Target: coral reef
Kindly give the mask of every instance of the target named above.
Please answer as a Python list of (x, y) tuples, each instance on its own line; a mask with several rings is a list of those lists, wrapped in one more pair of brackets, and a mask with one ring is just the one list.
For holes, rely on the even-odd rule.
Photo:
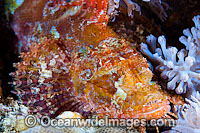
[[(27, 108), (25, 115), (30, 114), (35, 114), (39, 117), (48, 115), (52, 118), (67, 118), (71, 116), (70, 118), (87, 118), (91, 115), (97, 115), (102, 118), (108, 115), (111, 118), (146, 118), (147, 121), (153, 118), (163, 118), (170, 117), (174, 118), (170, 111), (174, 109), (178, 111), (183, 103), (181, 95), (171, 95), (164, 91), (156, 82), (152, 82), (153, 74), (147, 61), (135, 48), (139, 44), (138, 42), (143, 40), (147, 34), (152, 33), (152, 29), (157, 30), (156, 36), (163, 32), (159, 23), (157, 26), (152, 18), (146, 19), (143, 15), (138, 22), (143, 24), (135, 26), (135, 21), (131, 17), (140, 15), (144, 5), (149, 6), (159, 19), (159, 22), (166, 20), (168, 16), (166, 11), (169, 7), (166, 3), (160, 0), (143, 0), (139, 1), (127, 0), (74, 0), (70, 1), (58, 0), (26, 0), (22, 1), (14, 0), (7, 0), (10, 4), (9, 9), (13, 17), (11, 25), (19, 39), (20, 49), (20, 57), (21, 61), (13, 65), (16, 71), (10, 74), (13, 78), (12, 86), (16, 89), (12, 92), (18, 96), (20, 101), (17, 105), (24, 104), (23, 108)], [(142, 52), (151, 59), (152, 63), (161, 74), (161, 77), (168, 80), (167, 89), (174, 90), (178, 94), (182, 94), (191, 90), (195, 97), (191, 96), (191, 100), (187, 99), (185, 100), (190, 103), (182, 113), (183, 117), (179, 116), (178, 125), (171, 131), (182, 131), (183, 127), (187, 131), (199, 132), (198, 122), (199, 116), (198, 111), (199, 101), (199, 93), (195, 94), (196, 90), (200, 88), (200, 47), (199, 43), (200, 39), (200, 16), (196, 16), (192, 19), (195, 23), (195, 27), (183, 31), (184, 36), (180, 37), (180, 42), (187, 48), (179, 50), (174, 47), (168, 47), (164, 36), (158, 37), (158, 42), (161, 48), (157, 48), (157, 39), (152, 35), (148, 36), (146, 41), (149, 45), (149, 50), (147, 44), (141, 43)], [(1, 112), (3, 116), (6, 112), (10, 112), (7, 118), (3, 118), (3, 122), (0, 123), (7, 131), (42, 132), (128, 132), (125, 128), (117, 127), (84, 127), (60, 128), (54, 127), (44, 128), (38, 125), (36, 127), (28, 129), (19, 125), (23, 125), (24, 115), (21, 116), (22, 112), (9, 110)], [(130, 18), (125, 15), (121, 18), (116, 18), (120, 4), (125, 7), (124, 11)], [(114, 21), (122, 18), (120, 26), (117, 23), (114, 30), (107, 25), (110, 20)], [(4, 105), (0, 105), (2, 110), (6, 110)], [(139, 40), (134, 40), (133, 35), (137, 36)], [(72, 113), (65, 112), (66, 110), (74, 112)], [(158, 80), (156, 75), (153, 80)], [(134, 11), (140, 12), (134, 15)], [(131, 40), (126, 41), (126, 37)], [(177, 104), (173, 109), (173, 104)]]
[[(159, 64), (156, 69), (160, 71), (161, 71), (161, 75), (164, 79), (168, 79), (167, 88), (170, 90), (175, 90), (177, 94), (179, 94), (186, 93), (187, 89), (189, 89), (193, 91), (194, 87), (198, 85), (200, 82), (200, 63), (199, 52), (200, 54), (199, 37), (200, 33), (199, 28), (200, 24), (199, 23), (199, 18), (200, 16), (194, 16), (193, 20), (196, 26), (191, 28), (191, 33), (188, 28), (182, 32), (186, 36), (181, 36), (179, 39), (181, 43), (182, 43), (186, 46), (186, 50), (184, 49), (183, 49), (178, 52), (178, 49), (175, 47), (170, 47), (166, 48), (166, 40), (164, 36), (160, 36), (158, 37), (158, 41), (161, 47), (156, 49), (156, 39), (157, 38), (152, 35), (151, 35), (147, 37), (147, 42), (151, 48), (149, 51), (147, 44), (143, 43), (141, 45), (141, 51), (147, 56), (155, 63)], [(152, 51), (156, 52), (153, 55), (151, 51)], [(178, 56), (178, 60), (177, 62), (177, 58)]]
[[(29, 107), (29, 113), (38, 114), (38, 116), (47, 115), (51, 117), (55, 117), (64, 111), (69, 110), (79, 112), (84, 116), (88, 112), (99, 115), (100, 118), (108, 115), (113, 118), (145, 118), (149, 120), (153, 118), (160, 118), (170, 112), (169, 97), (166, 93), (164, 93), (156, 83), (151, 82), (152, 74), (148, 67), (148, 63), (135, 48), (131, 48), (130, 43), (124, 39), (119, 38), (107, 25), (108, 20), (107, 9), (108, 1), (74, 1), (69, 2), (59, 1), (30, 1), (25, 0), (23, 4), (15, 11), (14, 15), (13, 28), (24, 45), (27, 49), (27, 52), (21, 53), (21, 62), (14, 64), (16, 72), (10, 74), (14, 77), (13, 85), (16, 87), (14, 93), (18, 95), (22, 103)], [(34, 11), (28, 9), (36, 8)], [(36, 16), (29, 16), (30, 13)]]

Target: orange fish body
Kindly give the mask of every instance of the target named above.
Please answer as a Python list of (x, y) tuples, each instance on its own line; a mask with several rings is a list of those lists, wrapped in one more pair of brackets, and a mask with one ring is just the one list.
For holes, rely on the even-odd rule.
[[(28, 42), (21, 37), (27, 38), (31, 37), (31, 44), (28, 48), (24, 44), (24, 48), (28, 51), (21, 54), (22, 61), (15, 65), (17, 71), (12, 74), (15, 80), (13, 84), (16, 86), (16, 94), (18, 94), (22, 102), (28, 106), (31, 113), (38, 113), (42, 115), (48, 115), (54, 117), (63, 111), (68, 110), (80, 112), (89, 112), (97, 114), (100, 118), (107, 115), (111, 118), (145, 118), (149, 120), (153, 118), (159, 118), (170, 111), (170, 107), (169, 102), (165, 93), (160, 91), (160, 87), (151, 81), (152, 73), (149, 69), (146, 59), (133, 48), (130, 46), (129, 42), (124, 39), (119, 38), (107, 25), (108, 17), (106, 13), (108, 0), (94, 0), (86, 1), (82, 0), (69, 2), (57, 1), (37, 1), (32, 0), (33, 4), (25, 0), (24, 4), (16, 11), (13, 26), (15, 31), (19, 33), (18, 37), (22, 39), (22, 43), (27, 44)], [(33, 10), (35, 16), (37, 13), (39, 17), (30, 19), (23, 18), (21, 10), (27, 9), (26, 17), (30, 12), (26, 5), (37, 7), (37, 10)], [(24, 31), (24, 25), (29, 25), (28, 30)], [(54, 9), (54, 13), (46, 7)]]

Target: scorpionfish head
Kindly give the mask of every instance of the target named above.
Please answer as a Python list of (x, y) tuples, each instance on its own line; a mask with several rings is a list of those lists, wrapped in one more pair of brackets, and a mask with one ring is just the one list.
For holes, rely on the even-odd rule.
[(153, 82), (151, 83), (152, 73), (149, 69), (145, 58), (144, 58), (123, 39), (119, 39), (114, 37), (108, 37), (108, 38), (100, 42), (97, 47), (89, 47), (85, 46), (81, 48), (79, 52), (79, 56), (73, 60), (73, 64), (70, 70), (73, 78), (72, 78), (75, 88), (77, 96), (82, 96), (88, 105), (84, 107), (88, 111), (95, 112), (101, 117), (108, 115), (112, 118), (144, 118), (148, 119), (155, 118), (159, 118), (171, 110), (170, 109), (169, 102), (166, 95), (160, 91), (160, 87)]

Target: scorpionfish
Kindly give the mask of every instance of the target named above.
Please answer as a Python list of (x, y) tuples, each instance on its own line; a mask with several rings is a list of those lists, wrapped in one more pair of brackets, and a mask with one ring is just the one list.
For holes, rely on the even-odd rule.
[(24, 49), (20, 56), (21, 62), (13, 64), (17, 71), (10, 74), (14, 77), (13, 85), (16, 87), (14, 92), (18, 95), (22, 103), (29, 107), (29, 112), (39, 116), (46, 115), (51, 117), (55, 117), (65, 110), (75, 111), (84, 114), (91, 113), (103, 117), (107, 115), (111, 118), (145, 118), (149, 120), (153, 118), (159, 118), (170, 112), (170, 108), (168, 96), (161, 89), (159, 85), (151, 81), (152, 73), (148, 67), (147, 61), (136, 49), (131, 47), (130, 43), (124, 39), (119, 37), (112, 29), (107, 26), (109, 17), (107, 13), (109, 6), (109, 0), (72, 0), (68, 1), (62, 0), (24, 0), (23, 4), (15, 10), (12, 26), (21, 42)]

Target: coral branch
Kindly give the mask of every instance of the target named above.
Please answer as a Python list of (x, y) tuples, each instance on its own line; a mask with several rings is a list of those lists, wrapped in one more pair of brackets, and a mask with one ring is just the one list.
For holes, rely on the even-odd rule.
[(124, 1), (126, 4), (128, 8), (128, 16), (133, 17), (133, 12), (131, 11), (135, 11), (134, 10), (139, 12), (141, 14), (140, 6), (136, 3), (135, 3), (130, 0), (124, 0)]
[(164, 6), (166, 9), (167, 11), (169, 7), (167, 3), (163, 2), (160, 1), (162, 0), (150, 0), (148, 3), (153, 12), (159, 17), (161, 21), (165, 21), (166, 20), (168, 16), (165, 10), (162, 5), (164, 5)]

